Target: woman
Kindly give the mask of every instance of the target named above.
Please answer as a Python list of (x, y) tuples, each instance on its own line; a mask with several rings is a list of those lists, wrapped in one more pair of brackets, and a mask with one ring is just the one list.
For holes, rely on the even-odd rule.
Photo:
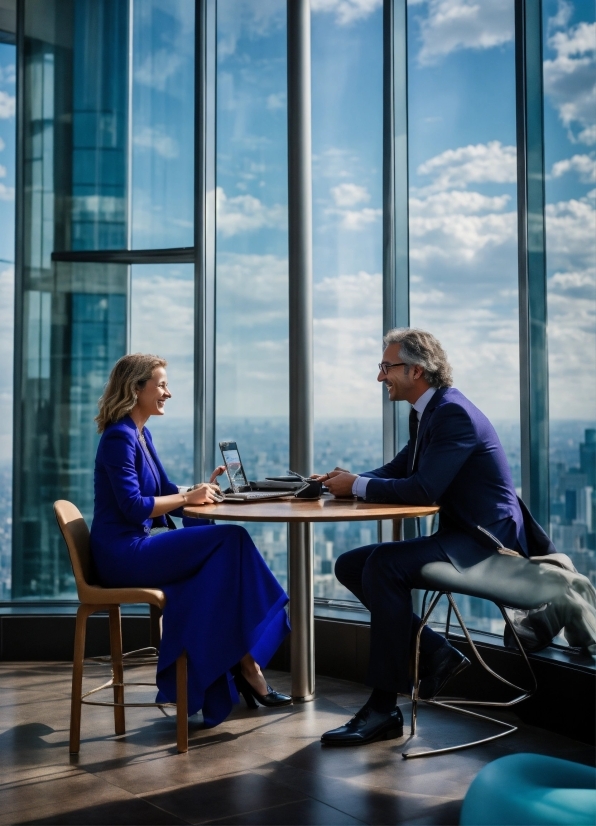
[(113, 587), (157, 587), (164, 591), (168, 600), (163, 613), (163, 631), (157, 673), (158, 701), (175, 701), (175, 660), (185, 650), (188, 656), (189, 715), (202, 709), (206, 726), (214, 726), (224, 720), (241, 691), (250, 707), (286, 705), (292, 699), (269, 688), (257, 662), (267, 662), (290, 630), (284, 608), (288, 598), (267, 567), (246, 531), (237, 525), (211, 525), (205, 520), (186, 520), (195, 526), (177, 530), (168, 514), (181, 515), (182, 507), (216, 502), (214, 479), (225, 470), (217, 467), (210, 480), (183, 494), (169, 479), (157, 455), (146, 423), (151, 416), (163, 416), (166, 401), (171, 398), (165, 369), (166, 361), (154, 355), (135, 354), (122, 357), (113, 369), (99, 405), (98, 430), (102, 435), (97, 452), (95, 468), (95, 506), (91, 534), (92, 555), (102, 585)]

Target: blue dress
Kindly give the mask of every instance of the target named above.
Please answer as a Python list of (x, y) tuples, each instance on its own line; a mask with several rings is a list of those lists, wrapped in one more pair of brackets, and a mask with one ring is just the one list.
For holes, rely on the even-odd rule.
[(229, 670), (248, 652), (264, 667), (290, 630), (286, 613), (287, 596), (267, 566), (245, 529), (236, 525), (211, 525), (205, 520), (185, 520), (185, 528), (150, 535), (151, 528), (168, 525), (165, 517), (151, 518), (155, 496), (177, 493), (177, 488), (168, 478), (154, 448), (149, 431), (145, 428), (146, 449), (141, 443), (136, 426), (130, 417), (126, 417), (107, 427), (100, 440), (95, 463), (95, 505), (91, 533), (91, 550), (99, 582), (108, 587), (153, 587), (162, 589), (168, 598), (163, 615), (162, 638), (157, 671), (158, 701), (175, 701), (175, 661), (185, 649), (188, 657), (189, 716), (202, 709), (206, 726), (214, 726), (224, 720), (238, 698)]

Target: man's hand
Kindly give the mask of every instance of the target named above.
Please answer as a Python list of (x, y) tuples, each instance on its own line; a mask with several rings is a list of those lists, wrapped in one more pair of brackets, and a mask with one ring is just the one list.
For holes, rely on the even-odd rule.
[(347, 497), (352, 495), (352, 486), (357, 478), (357, 474), (353, 474), (342, 470), (334, 470), (329, 473), (327, 480), (323, 480), (325, 485), (334, 496), (339, 497)]
[(349, 473), (350, 472), (346, 469), (341, 468), (337, 466), (331, 471), (325, 474), (311, 474), (310, 478), (319, 481), (323, 482), (324, 485), (326, 482), (334, 473), (339, 472)]

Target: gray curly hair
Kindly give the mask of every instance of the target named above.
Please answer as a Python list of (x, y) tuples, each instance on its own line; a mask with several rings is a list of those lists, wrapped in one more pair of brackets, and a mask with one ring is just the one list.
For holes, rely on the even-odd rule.
[(447, 387), (453, 385), (452, 369), (445, 352), (440, 343), (431, 333), (415, 328), (397, 328), (389, 331), (384, 338), (385, 347), (395, 343), (400, 345), (400, 359), (407, 365), (417, 365), (422, 367), (425, 380), (434, 388)]

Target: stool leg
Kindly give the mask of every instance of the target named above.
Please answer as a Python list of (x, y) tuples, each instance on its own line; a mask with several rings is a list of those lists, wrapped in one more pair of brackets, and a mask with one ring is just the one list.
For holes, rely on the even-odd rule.
[(88, 617), (94, 610), (94, 606), (80, 605), (77, 611), (74, 644), (71, 701), (70, 737), (69, 749), (71, 754), (78, 754), (80, 749), (80, 737), (82, 702), (81, 703), (82, 693), (83, 663), (85, 650), (86, 624)]
[[(121, 620), (120, 610), (119, 606), (109, 608), (110, 643), (113, 677), (115, 685), (113, 689), (114, 697), (114, 703), (123, 704), (124, 700), (122, 649)], [(125, 733), (125, 708), (121, 705), (114, 705), (114, 712), (115, 732), (117, 736)]]
[(187, 656), (185, 650), (177, 659), (176, 663), (177, 723), (177, 749), (179, 753), (186, 753), (188, 750), (188, 696), (187, 673)]
[(161, 636), (160, 621), (162, 611), (156, 606), (150, 603), (150, 645), (159, 652)]

